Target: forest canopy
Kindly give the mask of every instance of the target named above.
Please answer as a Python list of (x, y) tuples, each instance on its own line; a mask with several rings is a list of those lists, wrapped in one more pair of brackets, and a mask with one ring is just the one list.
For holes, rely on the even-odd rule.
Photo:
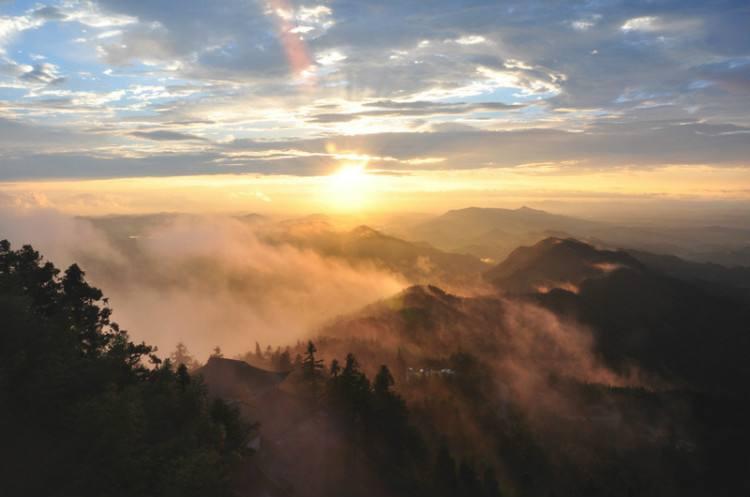
[(13, 251), (8, 241), (0, 241), (0, 313), (3, 322), (0, 343), (0, 428), (3, 442), (0, 446), (0, 473), (5, 495), (130, 496), (172, 495), (179, 496), (231, 495), (231, 472), (245, 451), (250, 427), (240, 419), (237, 409), (218, 399), (210, 400), (203, 385), (181, 365), (175, 368), (170, 360), (160, 360), (151, 346), (131, 341), (126, 331), (110, 320), (111, 310), (101, 291), (86, 282), (84, 273), (75, 263), (62, 273), (29, 245)]

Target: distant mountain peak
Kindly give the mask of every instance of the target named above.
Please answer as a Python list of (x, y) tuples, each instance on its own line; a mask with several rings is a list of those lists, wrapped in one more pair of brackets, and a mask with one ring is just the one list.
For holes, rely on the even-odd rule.
[(212, 394), (228, 398), (241, 398), (245, 396), (256, 396), (277, 386), (287, 377), (288, 373), (270, 371), (258, 368), (240, 360), (211, 356), (203, 367), (196, 372), (202, 377)]
[(587, 279), (603, 277), (612, 272), (623, 269), (639, 270), (643, 269), (642, 264), (625, 252), (599, 249), (589, 244), (573, 238), (548, 237), (531, 246), (518, 247), (504, 261), (485, 273), (486, 279), (499, 289), (512, 293), (527, 294), (545, 292), (557, 288), (575, 292), (579, 285)]
[(550, 214), (547, 212), (542, 210), (531, 208), (527, 206), (524, 205), (519, 208), (515, 209), (517, 213), (518, 212), (533, 213)]
[(351, 234), (358, 237), (367, 237), (382, 236), (382, 233), (377, 230), (366, 225), (360, 225), (351, 230)]

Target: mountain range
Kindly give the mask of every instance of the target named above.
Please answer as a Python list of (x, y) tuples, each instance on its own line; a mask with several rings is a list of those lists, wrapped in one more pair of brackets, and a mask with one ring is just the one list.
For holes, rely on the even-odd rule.
[(502, 260), (518, 246), (532, 244), (551, 236), (566, 238), (572, 237), (598, 245), (658, 253), (672, 254), (697, 262), (711, 262), (728, 266), (750, 266), (750, 229), (744, 228), (711, 225), (703, 226), (675, 226), (667, 224), (626, 224), (601, 222), (554, 214), (526, 207), (512, 209), (471, 207), (447, 212), (441, 215), (402, 229), (394, 225), (394, 232), (406, 239), (424, 241), (444, 250), (470, 254), (496, 263)]

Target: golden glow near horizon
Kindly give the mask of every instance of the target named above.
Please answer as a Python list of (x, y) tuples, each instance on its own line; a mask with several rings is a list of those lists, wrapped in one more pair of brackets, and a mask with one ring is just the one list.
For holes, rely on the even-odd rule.
[(261, 175), (251, 174), (51, 181), (29, 181), (0, 184), (0, 201), (18, 207), (46, 207), (77, 215), (129, 214), (163, 211), (200, 212), (359, 213), (410, 211), (437, 211), (473, 205), (499, 205), (505, 203), (526, 203), (541, 199), (568, 201), (581, 203), (608, 200), (636, 201), (659, 199), (683, 199), (745, 201), (750, 200), (750, 179), (743, 167), (681, 166), (677, 165), (647, 170), (616, 169), (590, 173), (566, 174), (551, 172), (548, 166), (498, 169), (404, 171), (397, 175), (369, 169), (365, 161), (343, 159), (341, 167), (330, 175), (320, 176)]

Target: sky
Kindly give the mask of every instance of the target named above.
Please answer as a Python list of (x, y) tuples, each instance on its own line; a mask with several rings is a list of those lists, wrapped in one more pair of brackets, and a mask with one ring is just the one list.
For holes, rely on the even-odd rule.
[(750, 8), (747, 0), (725, 1), (442, 1), (145, 0), (66, 0), (46, 2), (0, 0), (0, 203), (52, 206), (68, 212), (87, 214), (165, 210), (260, 211), (278, 209), (353, 211), (367, 209), (421, 210), (462, 204), (485, 205), (555, 199), (575, 201), (660, 199), (744, 203), (750, 201)]

